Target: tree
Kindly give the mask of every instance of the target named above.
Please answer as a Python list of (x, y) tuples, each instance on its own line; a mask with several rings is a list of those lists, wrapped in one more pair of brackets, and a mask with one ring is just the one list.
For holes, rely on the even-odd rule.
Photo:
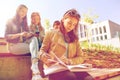
[(95, 14), (94, 13), (93, 15), (91, 10), (87, 10), (89, 11), (83, 14), (82, 22), (88, 24), (93, 24), (95, 22), (95, 18), (96, 20), (99, 16)]
[(92, 43), (91, 38), (91, 24), (92, 24), (96, 21), (94, 20), (98, 18), (98, 15), (92, 14), (92, 10), (89, 9), (88, 12), (87, 12), (83, 14), (82, 23), (87, 26), (86, 30), (85, 30), (88, 44), (89, 48), (91, 48), (91, 41)]
[(49, 30), (50, 28), (50, 20), (49, 19), (45, 19), (44, 24), (46, 30)]

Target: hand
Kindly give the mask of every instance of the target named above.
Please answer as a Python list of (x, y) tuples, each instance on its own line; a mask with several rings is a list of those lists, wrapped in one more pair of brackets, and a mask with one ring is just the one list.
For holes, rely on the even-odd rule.
[(58, 62), (57, 61), (52, 59), (48, 59), (45, 63), (48, 67), (55, 64), (56, 63), (60, 63)]
[(26, 34), (28, 35), (25, 37), (30, 38), (34, 36), (35, 35), (31, 32)]
[(53, 57), (46, 53), (42, 54), (41, 57), (42, 61), (48, 66), (51, 66), (52, 64), (56, 63), (56, 62)]
[(64, 56), (63, 56), (60, 58), (65, 64), (70, 65), (71, 64), (71, 60), (67, 58)]
[(21, 36), (26, 37), (27, 36), (27, 32), (24, 32), (20, 33)]

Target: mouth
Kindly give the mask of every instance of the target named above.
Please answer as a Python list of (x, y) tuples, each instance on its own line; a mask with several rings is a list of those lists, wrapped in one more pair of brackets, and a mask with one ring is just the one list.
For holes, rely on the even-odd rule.
[(67, 28), (67, 32), (70, 32), (72, 30), (69, 28)]

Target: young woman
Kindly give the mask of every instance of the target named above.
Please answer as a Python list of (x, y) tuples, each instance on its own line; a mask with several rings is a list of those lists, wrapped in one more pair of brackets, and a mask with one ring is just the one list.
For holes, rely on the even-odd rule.
[(27, 13), (28, 9), (25, 5), (21, 4), (23, 5), (19, 5), (16, 11), (16, 14), (12, 19), (8, 20), (8, 21), (6, 25), (5, 36), (6, 39), (9, 43), (8, 48), (11, 53), (14, 54), (18, 55), (25, 54), (29, 53), (29, 48), (28, 48), (29, 46), (26, 42), (26, 40), (32, 37), (34, 35), (31, 33), (29, 33), (29, 30), (27, 22)]
[[(33, 33), (29, 31), (29, 28), (27, 22), (27, 13), (28, 9), (25, 5), (21, 4), (22, 5), (19, 5), (16, 11), (16, 15), (11, 19), (8, 21), (6, 25), (5, 36), (6, 41), (9, 43), (8, 46), (9, 52), (16, 55), (19, 55), (31, 53), (31, 61), (33, 62), (32, 60), (36, 58), (37, 58), (37, 54), (39, 49), (38, 44), (38, 40), (36, 37), (35, 38)], [(37, 74), (38, 71), (35, 70), (31, 67), (33, 73), (36, 74)], [(33, 66), (33, 63), (32, 64)]]
[[(47, 32), (44, 38), (42, 46), (39, 53), (39, 59), (43, 61), (47, 66), (48, 67), (54, 65), (57, 61), (55, 55), (63, 62), (68, 65), (80, 64), (84, 62), (84, 54), (81, 49), (80, 44), (78, 37), (77, 30), (78, 32), (78, 24), (80, 20), (80, 16), (76, 9), (71, 9), (69, 10), (64, 14), (62, 20), (61, 18), (60, 29), (59, 31), (54, 30)], [(66, 71), (62, 71), (54, 74), (49, 75), (49, 80), (93, 80), (91, 76), (88, 73), (84, 72), (74, 73), (67, 70)], [(90, 79), (87, 79), (88, 78)]]
[[(38, 12), (33, 12), (31, 15), (31, 20), (30, 31), (34, 33), (34, 34), (38, 39), (40, 44), (41, 42), (42, 42), (45, 34), (45, 31), (41, 24), (41, 18)], [(40, 46), (42, 45), (38, 45)]]
[[(33, 34), (34, 32), (34, 34), (38, 41), (39, 45), (38, 44), (39, 48), (40, 48), (42, 44), (43, 39), (45, 34), (45, 31), (41, 24), (41, 20), (40, 16), (38, 12), (33, 12), (31, 15), (31, 19), (30, 30)], [(41, 66), (40, 71), (41, 70), (40, 72), (38, 67), (38, 60), (37, 55), (36, 53), (36, 58), (32, 59), (32, 67), (31, 68), (33, 72), (33, 74), (36, 74), (37, 72), (37, 75), (34, 75), (34, 79), (32, 80), (36, 80), (36, 79), (39, 75), (40, 73), (41, 71), (41, 74), (42, 76), (42, 70), (41, 69), (42, 69), (42, 64), (39, 66), (40, 68)], [(43, 62), (39, 62), (41, 63)]]

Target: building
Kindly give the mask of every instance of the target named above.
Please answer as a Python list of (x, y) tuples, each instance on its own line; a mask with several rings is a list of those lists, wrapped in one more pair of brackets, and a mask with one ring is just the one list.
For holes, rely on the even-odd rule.
[(112, 45), (114, 47), (120, 47), (120, 25), (109, 20), (108, 20), (101, 22), (92, 24), (88, 26), (87, 24), (87, 26), (83, 24), (80, 25), (80, 33), (79, 31), (80, 36), (80, 40), (81, 42), (87, 40), (91, 43), (97, 43), (105, 45)]

